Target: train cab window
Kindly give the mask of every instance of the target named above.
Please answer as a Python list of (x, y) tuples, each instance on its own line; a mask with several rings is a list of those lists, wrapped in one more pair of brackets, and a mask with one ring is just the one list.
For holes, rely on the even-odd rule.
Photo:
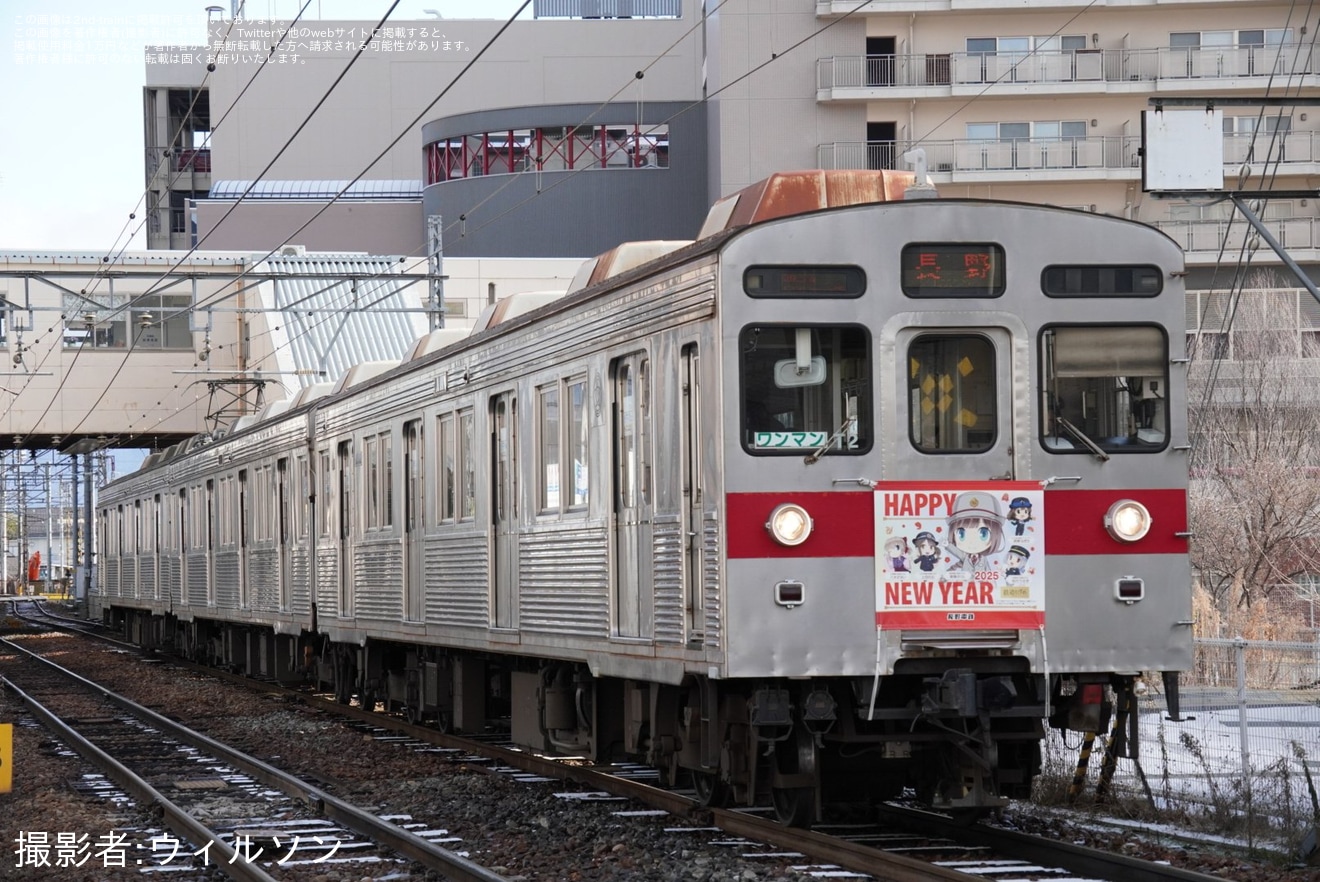
[(976, 453), (990, 449), (995, 444), (998, 424), (994, 346), (987, 338), (969, 334), (928, 334), (915, 338), (908, 351), (908, 399), (911, 442), (919, 450), (926, 453)]
[(740, 335), (742, 406), (741, 410), (742, 446), (753, 454), (777, 454), (822, 451), (833, 454), (860, 454), (869, 451), (873, 442), (873, 415), (869, 338), (866, 329), (854, 326), (746, 326)]
[(1148, 452), (1165, 448), (1168, 436), (1168, 342), (1164, 331), (1157, 326), (1058, 326), (1046, 328), (1041, 335), (1042, 378), (1041, 436), (1044, 447), (1052, 452), (1090, 454), (1106, 460), (1111, 453)]

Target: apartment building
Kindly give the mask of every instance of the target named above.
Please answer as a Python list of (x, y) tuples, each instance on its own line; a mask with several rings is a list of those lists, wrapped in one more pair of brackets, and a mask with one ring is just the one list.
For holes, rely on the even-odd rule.
[[(393, 51), (383, 36), (273, 166), (275, 154), (355, 51), (351, 44), (307, 47), (300, 64), (269, 64), (258, 79), (252, 59), (219, 64), (201, 86), (200, 66), (169, 60), (148, 73), (148, 178), (152, 176), (152, 118), (194, 142), (173, 144), (171, 186), (155, 204), (177, 236), (192, 236), (190, 201), (228, 181), (231, 208), (235, 182), (259, 182), (225, 223), (247, 238), (229, 241), (213, 207), (195, 213), (225, 247), (253, 247), (252, 238), (282, 235), (270, 205), (278, 198), (323, 202), (312, 183), (393, 181), (404, 253), (429, 246), (428, 218), (442, 218), (445, 255), (583, 257), (626, 238), (691, 238), (708, 203), (772, 172), (793, 168), (900, 168), (912, 147), (924, 148), (931, 178), (941, 194), (1042, 202), (1129, 217), (1160, 226), (1188, 250), (1191, 315), (1214, 317), (1210, 293), (1239, 285), (1239, 257), (1273, 270), (1274, 284), (1293, 290), (1290, 327), (1320, 323), (1320, 310), (1226, 200), (1154, 198), (1142, 189), (1141, 122), (1153, 99), (1206, 101), (1223, 113), (1224, 184), (1229, 189), (1307, 192), (1320, 177), (1317, 109), (1306, 102), (1320, 95), (1314, 44), (1320, 13), (1264, 0), (596, 0), (535, 0), (536, 19), (516, 21), (460, 79), (471, 53), (492, 39), (500, 21), (402, 22), (398, 32), (443, 29), (444, 40), (467, 50)], [(1262, 200), (1259, 209), (1273, 235), (1308, 269), (1320, 264), (1315, 198)], [(202, 118), (231, 115), (203, 147), (187, 121)], [(361, 231), (369, 199), (338, 216)], [(369, 22), (322, 22), (316, 29), (357, 32)], [(223, 53), (219, 20), (203, 59)]]

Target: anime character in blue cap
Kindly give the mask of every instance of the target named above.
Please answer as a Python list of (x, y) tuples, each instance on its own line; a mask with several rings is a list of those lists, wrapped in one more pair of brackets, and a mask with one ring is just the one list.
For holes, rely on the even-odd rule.
[(1013, 535), (1018, 536), (1024, 535), (1026, 524), (1034, 519), (1032, 515), (1032, 503), (1025, 497), (1014, 497), (1009, 504), (1008, 522), (1013, 528)]

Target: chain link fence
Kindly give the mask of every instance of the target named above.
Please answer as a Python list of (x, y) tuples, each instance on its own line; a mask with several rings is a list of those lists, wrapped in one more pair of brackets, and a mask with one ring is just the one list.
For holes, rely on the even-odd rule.
[[(1064, 800), (1147, 806), (1151, 811), (1181, 818), (1204, 818), (1212, 829), (1253, 841), (1267, 839), (1303, 853), (1313, 848), (1320, 810), (1320, 642), (1274, 642), (1208, 638), (1195, 641), (1194, 669), (1182, 674), (1180, 716), (1170, 717), (1158, 673), (1146, 679), (1147, 690), (1138, 701), (1136, 726), (1125, 729), (1140, 739), (1140, 760), (1119, 759), (1107, 781), (1103, 757), (1114, 731), (1099, 734), (1092, 746), (1073, 732), (1064, 737), (1052, 730), (1046, 749), (1044, 780), (1071, 784)], [(1094, 757), (1083, 771), (1077, 761), (1089, 748)]]

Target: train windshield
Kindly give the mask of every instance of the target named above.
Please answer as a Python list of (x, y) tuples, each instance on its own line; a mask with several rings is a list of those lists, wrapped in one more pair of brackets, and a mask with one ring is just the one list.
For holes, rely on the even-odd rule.
[(1110, 453), (1143, 452), (1164, 448), (1168, 435), (1168, 344), (1163, 330), (1153, 326), (1055, 326), (1042, 332), (1043, 400), (1042, 444), (1053, 452), (1089, 453), (1106, 459)]
[(759, 326), (747, 326), (740, 335), (743, 445), (756, 454), (795, 453), (823, 450), (827, 453), (858, 454), (868, 451), (872, 443), (872, 395), (870, 379), (869, 333), (858, 326)]

